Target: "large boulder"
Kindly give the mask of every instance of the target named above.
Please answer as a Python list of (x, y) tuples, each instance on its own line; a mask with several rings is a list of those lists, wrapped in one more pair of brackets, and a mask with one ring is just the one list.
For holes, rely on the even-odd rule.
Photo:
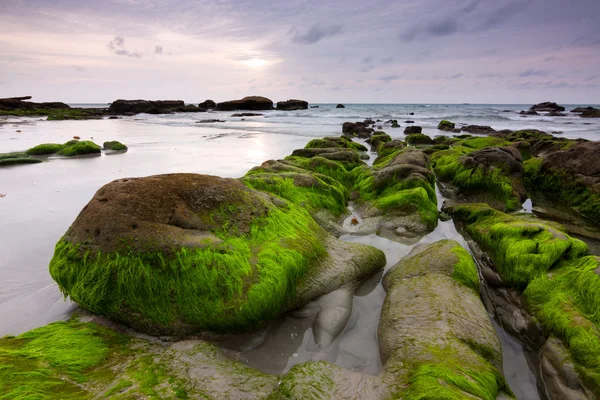
[(239, 100), (235, 100), (218, 103), (215, 108), (220, 111), (247, 110), (269, 110), (273, 109), (273, 101), (265, 97), (257, 96), (249, 96), (243, 98)]
[(418, 126), (407, 126), (404, 130), (404, 134), (407, 135), (411, 134), (420, 133), (422, 132), (422, 127)]
[(176, 109), (185, 107), (185, 103), (181, 100), (162, 100), (158, 101), (142, 100), (126, 100), (120, 99), (113, 102), (109, 107), (108, 112), (112, 114), (126, 114), (149, 113), (156, 114), (173, 112)]
[(369, 125), (364, 122), (359, 121), (354, 123), (352, 122), (344, 122), (342, 126), (342, 133), (361, 138), (369, 138), (375, 131), (374, 129), (369, 127)]
[(537, 104), (530, 107), (530, 111), (542, 112), (561, 111), (565, 111), (565, 107), (563, 107), (553, 102), (544, 102)]
[(199, 108), (204, 111), (209, 110), (215, 109), (217, 105), (216, 104), (213, 100), (208, 99), (198, 105)]
[(451, 132), (455, 130), (455, 123), (453, 123), (447, 120), (443, 120), (439, 123), (437, 128), (440, 130), (446, 131), (450, 131)]
[[(236, 180), (196, 174), (171, 174), (113, 181), (101, 188), (84, 208), (57, 245), (49, 270), (63, 293), (86, 309), (125, 323), (147, 333), (156, 334), (185, 335), (203, 330), (231, 331), (255, 328), (285, 311), (308, 301), (300, 292), (309, 290), (320, 295), (336, 288), (358, 277), (354, 272), (346, 273), (347, 281), (341, 282), (338, 278), (345, 274), (339, 270), (335, 273), (337, 281), (319, 282), (317, 289), (303, 281), (323, 273), (338, 262), (328, 249), (328, 234), (320, 228), (303, 208), (249, 188)], [(363, 273), (372, 273), (383, 266), (381, 251), (361, 245), (349, 251), (359, 265), (353, 272), (364, 268)]]
[(295, 110), (308, 109), (308, 102), (302, 100), (290, 99), (291, 100), (277, 102), (276, 110)]

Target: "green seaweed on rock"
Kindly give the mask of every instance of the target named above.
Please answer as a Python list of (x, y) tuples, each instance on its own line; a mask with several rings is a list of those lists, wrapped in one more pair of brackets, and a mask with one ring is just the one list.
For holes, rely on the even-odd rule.
[(96, 154), (101, 153), (101, 148), (96, 144), (90, 141), (83, 141), (73, 140), (65, 143), (63, 148), (56, 153), (59, 155), (70, 157), (72, 156), (90, 154)]
[(54, 154), (58, 152), (63, 149), (64, 145), (60, 144), (52, 143), (47, 143), (45, 144), (41, 144), (27, 150), (26, 153), (29, 155), (47, 155)]

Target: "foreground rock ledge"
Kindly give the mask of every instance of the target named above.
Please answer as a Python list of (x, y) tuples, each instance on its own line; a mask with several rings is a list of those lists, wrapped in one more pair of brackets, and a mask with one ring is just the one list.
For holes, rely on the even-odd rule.
[(252, 329), (286, 311), (348, 283), (367, 277), (386, 263), (382, 251), (363, 245), (345, 246), (345, 255), (333, 250), (337, 241), (317, 225), (307, 211), (291, 203), (248, 188), (236, 180), (196, 174), (170, 174), (113, 181), (100, 189), (82, 211), (57, 245), (49, 270), (64, 294), (88, 310), (128, 324), (143, 332), (181, 336), (203, 330), (228, 331)]

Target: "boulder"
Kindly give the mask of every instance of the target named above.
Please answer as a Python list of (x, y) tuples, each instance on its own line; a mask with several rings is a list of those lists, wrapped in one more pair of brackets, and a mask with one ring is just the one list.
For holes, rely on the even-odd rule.
[(342, 133), (351, 135), (352, 136), (356, 136), (360, 138), (366, 138), (370, 137), (374, 130), (373, 128), (368, 127), (368, 125), (363, 122), (358, 122), (352, 123), (354, 122), (344, 122), (342, 126)]
[(248, 96), (250, 97), (245, 97), (239, 100), (235, 100), (218, 103), (215, 108), (220, 111), (247, 110), (269, 110), (273, 109), (273, 104), (272, 100), (264, 97), (258, 96)]
[(290, 202), (282, 206), (270, 195), (250, 189), (237, 180), (194, 174), (169, 174), (148, 177), (116, 180), (102, 187), (79, 215), (57, 245), (50, 266), (50, 272), (64, 294), (86, 309), (125, 323), (147, 333), (182, 336), (205, 330), (218, 331), (231, 331), (252, 329), (290, 309), (311, 301), (310, 295), (319, 296), (381, 268), (385, 262), (381, 251), (363, 245), (346, 249), (344, 257), (351, 253), (358, 266), (342, 271), (348, 264), (337, 259), (331, 249), (338, 243), (318, 226), (304, 209)]
[(258, 113), (235, 113), (230, 116), (232, 117), (250, 117), (257, 116), (261, 116), (264, 114)]
[(107, 111), (112, 114), (126, 114), (149, 113), (153, 114), (168, 113), (175, 110), (173, 109), (185, 107), (185, 103), (181, 100), (163, 100), (159, 101), (139, 100), (126, 100), (120, 99), (111, 103)]
[(408, 144), (417, 145), (423, 144), (426, 145), (433, 144), (433, 140), (428, 136), (420, 133), (414, 133), (412, 134), (408, 134), (405, 139)]
[(445, 131), (454, 131), (455, 129), (455, 123), (445, 120), (442, 120), (438, 125), (437, 129)]
[(276, 110), (295, 110), (308, 109), (308, 102), (301, 100), (293, 99), (289, 99), (291, 100), (277, 102)]
[(474, 134), (492, 134), (496, 132), (494, 129), (489, 126), (469, 125), (465, 125), (467, 126), (462, 126), (460, 130), (466, 132)]
[(544, 102), (532, 106), (530, 107), (530, 111), (540, 111), (544, 112), (559, 111), (565, 111), (565, 108), (553, 102)]
[(316, 108), (320, 108), (319, 107), (318, 105), (314, 105), (309, 107), (312, 109)]
[(198, 105), (199, 109), (204, 110), (204, 111), (211, 110), (216, 108), (216, 103), (212, 100), (208, 99)]
[(422, 131), (422, 127), (418, 126), (407, 126), (404, 130), (404, 134), (407, 135), (417, 133), (421, 133)]
[(126, 150), (129, 148), (127, 146), (118, 141), (108, 141), (103, 143), (103, 149), (106, 150), (121, 151)]
[(571, 110), (570, 112), (575, 113), (582, 113), (584, 112), (597, 110), (596, 108), (589, 106), (587, 107), (578, 107)]
[(34, 102), (24, 101), (25, 100), (31, 99), (31, 96), (26, 96), (24, 97), (8, 98), (0, 99), (0, 110), (23, 110), (46, 109), (70, 109), (70, 106), (64, 103), (60, 102), (46, 102), (38, 103)]
[(583, 118), (600, 118), (600, 109), (595, 109), (593, 110), (587, 110), (581, 113), (580, 116)]
[(521, 111), (520, 114), (525, 116), (528, 115), (539, 115), (539, 113), (537, 111), (533, 110), (529, 110), (527, 111)]
[(337, 104), (336, 108), (344, 108), (346, 107), (342, 104)]

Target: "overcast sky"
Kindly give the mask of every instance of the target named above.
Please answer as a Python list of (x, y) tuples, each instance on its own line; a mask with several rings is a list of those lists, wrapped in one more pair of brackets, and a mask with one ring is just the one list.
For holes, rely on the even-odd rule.
[(535, 103), (548, 100), (564, 103), (600, 103), (600, 0), (346, 0), (342, 1), (320, 0), (253, 1), (247, 0), (0, 0), (0, 97), (32, 95), (36, 101), (108, 102), (118, 98), (175, 99), (196, 102), (209, 98), (218, 101), (260, 94), (276, 100), (299, 98), (312, 102), (439, 103)]

